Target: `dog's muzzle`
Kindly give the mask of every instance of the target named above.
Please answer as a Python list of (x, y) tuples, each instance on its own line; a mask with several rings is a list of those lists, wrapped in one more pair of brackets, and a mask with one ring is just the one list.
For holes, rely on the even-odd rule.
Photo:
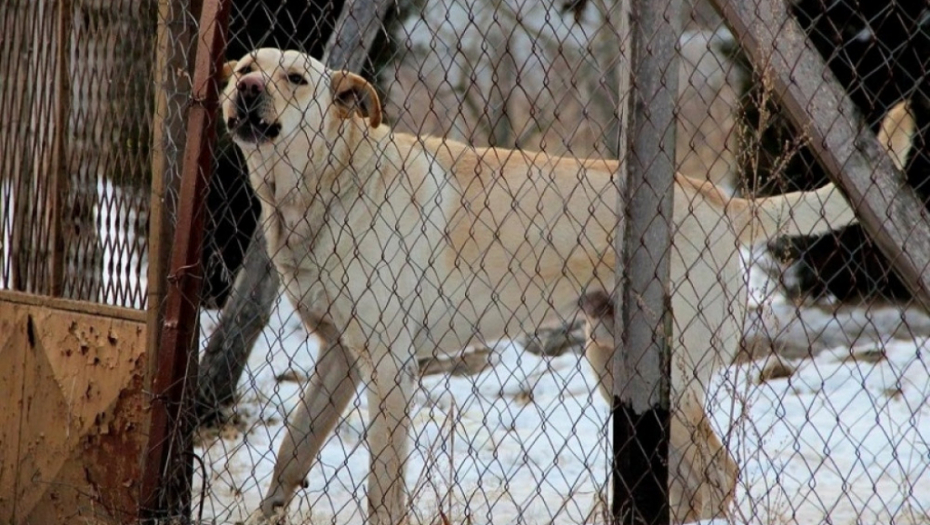
[(270, 102), (265, 91), (264, 83), (260, 78), (252, 77), (244, 77), (238, 82), (235, 97), (235, 116), (228, 118), (226, 123), (229, 130), (239, 139), (246, 142), (259, 143), (267, 142), (276, 138), (280, 133), (281, 126), (267, 117)]

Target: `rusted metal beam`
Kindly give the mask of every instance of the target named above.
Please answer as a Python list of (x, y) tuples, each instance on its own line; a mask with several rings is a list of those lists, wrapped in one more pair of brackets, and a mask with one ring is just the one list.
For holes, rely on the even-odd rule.
[(740, 0), (711, 0), (721, 13), (758, 70), (772, 80), (776, 96), (800, 132), (810, 137), (810, 145), (832, 180), (844, 189), (866, 231), (892, 263), (898, 274), (914, 295), (926, 305), (930, 294), (930, 256), (930, 223), (923, 203), (865, 124), (859, 120), (859, 112), (817, 52), (812, 48), (798, 23), (788, 14), (786, 2), (747, 2)]
[(191, 456), (190, 452), (193, 424), (192, 395), (197, 365), (197, 340), (200, 290), (202, 279), (201, 252), (206, 191), (211, 173), (216, 114), (219, 104), (219, 76), (222, 66), (232, 0), (206, 0), (201, 11), (196, 59), (193, 80), (193, 91), (188, 114), (187, 135), (178, 205), (178, 213), (167, 285), (164, 321), (161, 327), (161, 339), (151, 388), (153, 395), (149, 448), (142, 484), (142, 518), (187, 515), (190, 509)]
[(161, 327), (163, 320), (167, 271), (174, 229), (173, 222), (177, 212), (176, 202), (168, 196), (177, 193), (184, 141), (186, 108), (190, 90), (188, 51), (197, 29), (188, 14), (185, 0), (159, 0), (157, 19), (156, 56), (153, 73), (156, 83), (153, 117), (152, 176), (150, 205), (149, 258), (146, 293), (147, 318), (147, 345), (149, 356), (149, 382), (154, 374), (157, 363), (154, 358), (160, 345)]
[(64, 293), (65, 245), (63, 226), (64, 197), (69, 191), (69, 182), (67, 146), (68, 122), (71, 89), (69, 70), (70, 43), (72, 27), (72, 2), (68, 0), (58, 1), (57, 25), (55, 33), (55, 106), (53, 120), (54, 131), (50, 175), (51, 179), (48, 200), (49, 247), (50, 255), (48, 262), (49, 284), (49, 294), (60, 298)]
[(614, 405), (612, 415), (614, 448), (612, 517), (614, 523), (630, 524), (637, 523), (668, 524), (670, 519), (668, 495), (668, 457), (670, 414), (671, 313), (670, 308), (670, 254), (675, 162), (675, 106), (678, 80), (677, 51), (680, 0), (627, 0), (619, 17), (621, 41), (630, 44), (620, 52), (627, 63), (620, 84), (620, 146), (625, 149), (617, 179), (620, 185), (616, 242), (620, 266), (616, 269), (620, 306), (615, 313), (615, 332), (620, 334), (612, 363)]

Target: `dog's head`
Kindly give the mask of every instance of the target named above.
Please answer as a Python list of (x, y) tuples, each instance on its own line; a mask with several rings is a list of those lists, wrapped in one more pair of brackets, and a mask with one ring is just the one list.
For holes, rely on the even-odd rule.
[(381, 124), (381, 105), (375, 90), (369, 83), (359, 76), (349, 72), (328, 70), (318, 61), (301, 52), (264, 48), (252, 52), (239, 60), (226, 63), (222, 72), (226, 85), (221, 99), (224, 120), (235, 140), (241, 145), (259, 146), (273, 143), (281, 137), (289, 137), (301, 129), (312, 133), (320, 131), (332, 121), (366, 117), (371, 128)]

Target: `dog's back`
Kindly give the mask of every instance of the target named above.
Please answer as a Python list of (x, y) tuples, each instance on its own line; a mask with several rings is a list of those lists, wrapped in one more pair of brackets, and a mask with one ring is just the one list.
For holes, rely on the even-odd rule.
[[(473, 147), (447, 139), (414, 137), (397, 134), (394, 139), (426, 150), (445, 171), (455, 189), (446, 209), (447, 268), (469, 284), (459, 299), (486, 310), (473, 312), (475, 325), (485, 337), (513, 337), (532, 331), (554, 314), (569, 316), (579, 293), (596, 289), (613, 289), (616, 262), (614, 239), (621, 222), (618, 216), (620, 165), (618, 161), (550, 156), (540, 152)], [(671, 189), (675, 192), (671, 278), (678, 333), (700, 331), (699, 339), (712, 347), (729, 348), (738, 336), (746, 290), (745, 276), (739, 261), (739, 247), (791, 231), (809, 233), (847, 224), (855, 219), (844, 199), (831, 185), (815, 192), (800, 192), (759, 200), (734, 198), (707, 181), (697, 181), (679, 174), (675, 176)]]

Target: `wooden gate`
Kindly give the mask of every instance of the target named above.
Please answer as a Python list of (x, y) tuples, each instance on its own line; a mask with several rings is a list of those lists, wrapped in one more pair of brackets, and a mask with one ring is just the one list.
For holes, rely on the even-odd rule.
[(147, 273), (158, 270), (162, 246), (148, 240), (161, 215), (151, 215), (150, 200), (159, 201), (161, 176), (153, 176), (154, 81), (158, 0), (3, 0), (0, 5), (0, 105), (6, 117), (0, 121), (0, 524), (117, 523), (136, 522), (150, 426), (150, 323), (157, 319), (158, 297)]

